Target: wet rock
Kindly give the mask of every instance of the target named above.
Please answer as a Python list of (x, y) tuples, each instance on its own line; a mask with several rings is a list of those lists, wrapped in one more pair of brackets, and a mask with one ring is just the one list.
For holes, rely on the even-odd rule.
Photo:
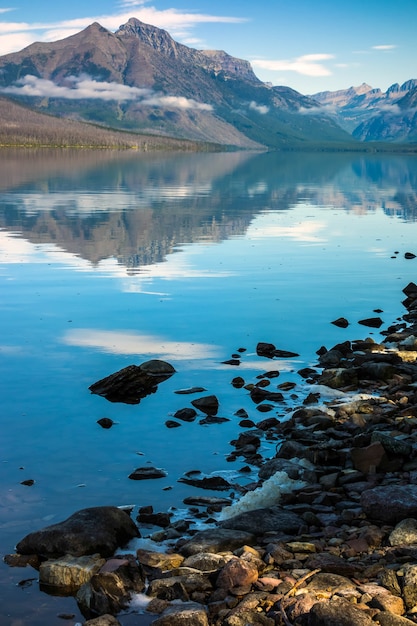
[(198, 410), (208, 415), (212, 415), (213, 416), (217, 414), (219, 407), (219, 401), (215, 395), (210, 395), (192, 401), (191, 404)]
[(184, 561), (184, 566), (196, 569), (205, 572), (213, 572), (219, 570), (232, 558), (234, 558), (232, 553), (228, 554), (217, 554), (209, 552), (200, 552), (186, 558)]
[(262, 508), (251, 511), (244, 512), (229, 519), (223, 520), (219, 522), (219, 526), (224, 529), (229, 529), (245, 531), (258, 535), (262, 535), (266, 532), (270, 531), (296, 533), (303, 523), (302, 519), (296, 514), (277, 506)]
[(380, 612), (377, 617), (377, 623), (381, 626), (412, 626), (415, 622), (404, 617), (388, 612)]
[(183, 602), (183, 603), (172, 605), (165, 609), (161, 615), (156, 620), (152, 622), (152, 626), (209, 626), (209, 623), (207, 615), (207, 610), (203, 605), (193, 602)]
[(207, 390), (203, 387), (193, 387), (189, 388), (177, 390), (173, 393), (185, 395), (197, 393), (201, 393), (206, 391)]
[(77, 556), (98, 553), (102, 556), (111, 556), (117, 548), (125, 546), (132, 538), (139, 536), (139, 531), (127, 512), (116, 507), (105, 506), (83, 509), (73, 514), (66, 520), (29, 534), (17, 544), (16, 551), (22, 554), (37, 554), (47, 558), (68, 555)]
[(107, 614), (92, 619), (84, 622), (84, 626), (121, 626), (120, 622), (113, 616)]
[(135, 469), (128, 477), (129, 479), (134, 480), (138, 480), (157, 479), (162, 478), (167, 476), (167, 474), (164, 470), (150, 466), (145, 466)]
[(265, 342), (259, 342), (256, 347), (256, 352), (258, 356), (261, 356), (269, 358), (273, 358), (275, 353), (276, 348), (274, 344)]
[(365, 490), (361, 496), (361, 505), (364, 512), (368, 518), (388, 523), (396, 523), (407, 518), (417, 517), (417, 485), (411, 484), (406, 485), (391, 485), (381, 486)]
[(185, 475), (177, 481), (180, 482), (204, 489), (206, 489), (222, 491), (230, 489), (232, 486), (228, 481), (221, 476), (199, 476), (193, 475), (189, 476)]
[(358, 321), (358, 323), (365, 326), (374, 328), (378, 328), (383, 324), (383, 320), (379, 317), (375, 317), (373, 318), (369, 318), (363, 319)]
[(184, 408), (176, 411), (174, 415), (175, 418), (180, 419), (183, 421), (190, 422), (194, 421), (197, 415), (197, 413), (194, 409), (190, 408)]
[(44, 591), (46, 587), (61, 588), (66, 591), (76, 590), (83, 584), (89, 581), (94, 574), (98, 572), (105, 562), (105, 560), (99, 554), (90, 556), (76, 557), (66, 556), (59, 559), (45, 561), (40, 565), (39, 574), (39, 582)]
[(325, 602), (317, 602), (311, 609), (309, 615), (308, 626), (375, 626), (375, 623), (369, 615), (365, 611), (346, 601), (341, 599), (332, 599), (331, 601)]
[(253, 534), (244, 530), (240, 531), (223, 528), (214, 529), (199, 531), (188, 540), (179, 543), (176, 548), (178, 552), (186, 557), (203, 552), (209, 552), (216, 553), (235, 550), (247, 544), (249, 545), (253, 543), (255, 538)]
[(110, 429), (113, 425), (114, 423), (112, 419), (105, 417), (98, 420), (97, 421), (98, 424), (104, 429)]
[(410, 252), (406, 252), (404, 255), (404, 258), (409, 260), (412, 259), (416, 258), (416, 255), (415, 254)]
[(127, 608), (133, 593), (141, 593), (145, 587), (145, 577), (142, 569), (132, 556), (127, 555), (126, 557), (115, 558), (109, 559), (97, 574), (93, 575), (90, 580), (79, 588), (76, 597), (81, 612), (87, 617), (92, 617), (106, 613), (114, 615)]
[(178, 554), (174, 553), (169, 554), (165, 553), (142, 549), (137, 549), (136, 555), (139, 562), (143, 565), (153, 568), (157, 568), (164, 571), (174, 569), (180, 567), (184, 561), (184, 557)]
[(391, 546), (410, 545), (417, 545), (417, 519), (404, 519), (396, 526), (389, 536), (389, 542)]
[(112, 402), (121, 402), (129, 404), (137, 404), (146, 396), (156, 391), (159, 384), (172, 376), (175, 372), (174, 367), (165, 361), (157, 360), (151, 360), (139, 365), (130, 365), (92, 384), (89, 388), (92, 393), (103, 397)]
[(347, 319), (343, 317), (341, 317), (331, 322), (331, 323), (336, 326), (342, 328), (347, 328), (349, 325), (349, 323)]

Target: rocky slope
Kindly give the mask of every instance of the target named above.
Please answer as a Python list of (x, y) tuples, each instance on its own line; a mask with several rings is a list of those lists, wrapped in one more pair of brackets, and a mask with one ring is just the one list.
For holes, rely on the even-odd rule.
[(53, 43), (35, 43), (20, 51), (0, 57), (0, 88), (3, 94), (20, 98), (30, 107), (59, 116), (74, 118), (135, 132), (148, 132), (248, 148), (301, 146), (316, 144), (353, 142), (352, 138), (327, 116), (318, 114), (311, 116), (304, 114), (315, 106), (311, 99), (286, 88), (272, 88), (258, 79), (247, 61), (236, 59), (222, 51), (199, 51), (178, 43), (165, 31), (132, 18), (114, 34), (96, 22), (75, 35)]

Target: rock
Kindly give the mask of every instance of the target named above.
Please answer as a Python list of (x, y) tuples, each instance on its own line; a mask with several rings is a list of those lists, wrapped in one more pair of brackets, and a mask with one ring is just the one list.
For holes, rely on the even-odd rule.
[(406, 563), (403, 567), (403, 574), (402, 594), (406, 607), (409, 610), (417, 605), (417, 565)]
[(233, 558), (226, 563), (219, 572), (216, 583), (217, 588), (220, 588), (233, 595), (242, 595), (249, 592), (253, 583), (257, 582), (258, 576), (258, 569), (251, 563), (237, 558)]
[(158, 384), (168, 379), (175, 373), (175, 369), (169, 363), (159, 360), (151, 360), (139, 365), (130, 365), (92, 384), (89, 388), (92, 393), (102, 396), (112, 402), (121, 402), (129, 404), (138, 404), (143, 398), (157, 390)]
[(366, 474), (370, 472), (375, 472), (375, 471), (387, 457), (383, 446), (380, 442), (376, 442), (363, 448), (351, 448), (351, 456), (354, 468)]
[(216, 553), (235, 550), (247, 544), (249, 545), (253, 543), (255, 538), (251, 532), (232, 530), (225, 528), (214, 529), (199, 531), (188, 540), (177, 544), (176, 550), (186, 557), (199, 553), (208, 552)]
[(133, 538), (139, 536), (139, 531), (127, 512), (116, 507), (107, 506), (83, 509), (73, 514), (66, 520), (29, 534), (17, 544), (16, 551), (22, 554), (37, 554), (47, 558), (67, 555), (78, 556), (98, 553), (104, 557), (112, 555), (116, 549), (125, 545)]
[(39, 570), (39, 582), (41, 587), (49, 587), (62, 588), (66, 590), (76, 590), (83, 584), (89, 581), (94, 574), (98, 572), (106, 561), (100, 555), (96, 554), (97, 555), (77, 557), (67, 556), (41, 563)]
[(358, 382), (358, 373), (357, 368), (333, 368), (324, 370), (322, 374), (318, 379), (318, 383), (336, 389), (341, 389), (345, 387), (350, 387), (357, 388)]
[(273, 358), (276, 348), (274, 344), (265, 342), (259, 342), (256, 347), (256, 352), (258, 356), (261, 356), (269, 358)]
[(404, 617), (387, 612), (382, 611), (378, 614), (378, 618), (377, 624), (380, 624), (380, 626), (412, 626), (415, 622)]
[(108, 429), (112, 427), (114, 423), (112, 419), (105, 417), (100, 419), (96, 422), (104, 429)]
[(94, 618), (85, 622), (84, 621), (84, 626), (121, 626), (120, 622), (112, 615), (105, 614), (99, 617)]
[(188, 476), (186, 475), (177, 480), (180, 482), (205, 489), (222, 491), (227, 490), (231, 488), (231, 484), (225, 479), (221, 476), (203, 476), (199, 477), (195, 476)]
[(134, 480), (156, 479), (166, 477), (167, 473), (164, 470), (150, 466), (147, 466), (138, 468), (133, 472), (129, 475), (129, 479)]
[(368, 518), (390, 524), (394, 524), (407, 518), (411, 518), (417, 516), (417, 485), (411, 484), (406, 485), (391, 485), (381, 486), (365, 490), (361, 496), (361, 505), (364, 512)]
[(389, 536), (389, 542), (391, 546), (410, 545), (417, 545), (417, 519), (404, 519), (396, 526)]
[(155, 578), (148, 583), (147, 595), (161, 599), (171, 601), (179, 600), (184, 601), (188, 601), (196, 591), (197, 593), (210, 594), (213, 588), (208, 576), (200, 572), (191, 570), (186, 573), (175, 575), (168, 575), (161, 578)]
[(233, 556), (231, 552), (230, 555), (222, 554), (222, 555), (210, 552), (200, 552), (187, 557), (184, 561), (183, 565), (192, 568), (205, 572), (212, 572), (221, 569)]
[(185, 395), (189, 394), (200, 393), (204, 392), (207, 390), (203, 387), (193, 387), (189, 388), (177, 390), (173, 393)]
[(183, 421), (190, 422), (194, 421), (197, 415), (197, 413), (194, 409), (190, 408), (184, 408), (176, 411), (174, 415), (175, 418), (180, 419)]
[(349, 323), (347, 319), (343, 317), (341, 317), (331, 322), (331, 323), (336, 326), (342, 328), (347, 328), (349, 325)]
[(198, 410), (208, 415), (212, 415), (213, 416), (217, 414), (219, 407), (219, 401), (215, 395), (209, 395), (211, 396), (206, 396), (192, 401), (191, 404)]
[(206, 608), (202, 605), (194, 602), (183, 602), (178, 604), (172, 605), (165, 609), (159, 618), (152, 622), (152, 626), (209, 626)]
[(228, 529), (246, 531), (256, 535), (260, 535), (270, 531), (296, 533), (303, 523), (302, 519), (296, 514), (286, 510), (278, 506), (273, 506), (262, 508), (251, 511), (244, 512), (229, 519), (223, 520), (219, 522), (219, 526), (224, 529)]
[(409, 260), (412, 259), (416, 258), (416, 255), (415, 254), (410, 252), (406, 252), (404, 255), (404, 258)]
[(90, 581), (81, 586), (75, 596), (82, 614), (89, 617), (104, 614), (116, 614), (127, 607), (130, 601), (132, 593), (141, 593), (145, 587), (145, 576), (141, 568), (132, 556), (127, 555), (126, 557), (114, 558), (107, 561), (97, 574), (93, 575)]
[(354, 605), (344, 600), (336, 599), (329, 601), (316, 603), (310, 610), (308, 622), (308, 626), (375, 626), (375, 622), (372, 619), (365, 611), (358, 608)]
[(136, 553), (139, 563), (146, 566), (160, 569), (164, 571), (174, 569), (179, 567), (183, 564), (184, 558), (182, 555), (173, 553), (169, 554), (158, 552), (142, 549), (138, 549)]
[(373, 318), (369, 318), (363, 319), (358, 321), (359, 324), (370, 327), (374, 328), (378, 328), (383, 324), (383, 320), (379, 317), (375, 317)]

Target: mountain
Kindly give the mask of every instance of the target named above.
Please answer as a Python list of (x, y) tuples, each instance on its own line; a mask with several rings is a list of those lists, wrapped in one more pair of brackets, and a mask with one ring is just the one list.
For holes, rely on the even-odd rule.
[(20, 51), (0, 57), (0, 93), (36, 110), (61, 117), (90, 122), (115, 129), (216, 143), (243, 148), (279, 148), (335, 145), (355, 142), (331, 117), (317, 110), (317, 105), (312, 99), (286, 87), (272, 87), (258, 79), (247, 61), (235, 58), (222, 51), (199, 51), (176, 42), (166, 31), (131, 18), (114, 33), (95, 23), (73, 36), (51, 43), (35, 43)]
[(320, 92), (311, 96), (322, 108), (327, 111), (340, 126), (349, 132), (357, 139), (361, 141), (412, 142), (417, 141), (417, 79), (411, 79), (400, 85), (396, 83), (392, 85), (384, 93), (379, 89), (375, 89), (364, 83), (358, 87), (351, 87), (345, 90)]

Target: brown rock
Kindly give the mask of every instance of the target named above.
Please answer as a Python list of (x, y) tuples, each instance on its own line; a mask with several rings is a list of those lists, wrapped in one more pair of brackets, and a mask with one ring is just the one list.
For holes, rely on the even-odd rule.
[(258, 569), (251, 563), (240, 559), (234, 558), (227, 562), (220, 571), (216, 583), (217, 587), (221, 588), (234, 595), (241, 595), (250, 591), (251, 585), (257, 581), (258, 577)]

